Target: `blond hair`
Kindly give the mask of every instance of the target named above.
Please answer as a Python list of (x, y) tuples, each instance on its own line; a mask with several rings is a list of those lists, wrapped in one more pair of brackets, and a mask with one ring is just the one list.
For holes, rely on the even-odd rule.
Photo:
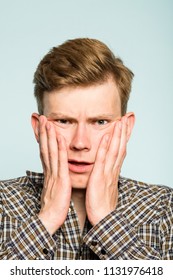
[(112, 77), (118, 87), (121, 103), (121, 112), (123, 116), (126, 113), (128, 100), (130, 94), (133, 75), (132, 71), (125, 66), (120, 58), (116, 57), (106, 45), (98, 40), (86, 38), (79, 38), (77, 39), (69, 40), (57, 47), (53, 47), (47, 55), (46, 54), (39, 64), (34, 75), (34, 79), (33, 81), (35, 85), (34, 90), (34, 94), (37, 100), (38, 110), (40, 114), (43, 114), (43, 98), (44, 92), (51, 92), (52, 90), (59, 89), (69, 86), (86, 86), (103, 83), (110, 77)]

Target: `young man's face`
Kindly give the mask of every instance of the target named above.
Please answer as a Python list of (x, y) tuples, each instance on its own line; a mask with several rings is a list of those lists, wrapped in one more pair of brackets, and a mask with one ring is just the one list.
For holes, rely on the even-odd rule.
[(110, 78), (108, 81), (100, 85), (96, 85), (88, 87), (67, 87), (61, 90), (56, 90), (50, 93), (45, 93), (43, 102), (44, 114), (47, 118), (53, 121), (57, 134), (63, 135), (67, 144), (70, 176), (73, 188), (85, 188), (94, 164), (98, 148), (103, 135), (113, 132), (115, 121), (121, 117), (121, 111), (120, 98), (116, 84)]

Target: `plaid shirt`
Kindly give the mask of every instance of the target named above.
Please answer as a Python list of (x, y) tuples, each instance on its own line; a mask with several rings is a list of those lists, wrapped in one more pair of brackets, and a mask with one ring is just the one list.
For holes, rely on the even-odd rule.
[(87, 218), (82, 235), (79, 228), (78, 219), (74, 207), (73, 202), (71, 202), (68, 214), (65, 222), (52, 237), (47, 231), (39, 219), (37, 215), (40, 209), (40, 198), (44, 179), (42, 174), (27, 172), (27, 176), (15, 179), (0, 182), (0, 259), (11, 259), (16, 260), (23, 259), (27, 259), (31, 260), (36, 259), (51, 260), (66, 259), (99, 259), (103, 260), (108, 259), (112, 260), (133, 259), (137, 260), (142, 259), (152, 259), (156, 260), (165, 259), (173, 259), (173, 189), (164, 186), (150, 185), (121, 177), (119, 180), (119, 199), (117, 208), (103, 219), (96, 225), (92, 227)]

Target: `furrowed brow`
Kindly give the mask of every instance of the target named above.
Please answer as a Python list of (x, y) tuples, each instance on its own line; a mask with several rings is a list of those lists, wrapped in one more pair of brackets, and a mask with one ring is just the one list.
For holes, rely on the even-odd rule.
[(65, 114), (59, 113), (51, 113), (46, 116), (47, 117), (49, 121), (64, 120), (66, 120), (72, 122), (77, 122), (77, 118), (76, 120), (75, 118)]
[[(119, 119), (119, 117), (113, 114), (97, 114), (99, 115), (94, 115), (87, 118), (88, 121), (99, 120), (106, 119), (110, 120), (114, 120)], [(49, 119), (64, 119), (77, 121), (78, 120), (74, 117), (63, 113), (55, 113), (53, 112), (49, 114), (46, 117)]]
[(93, 120), (98, 119), (96, 120), (101, 119), (114, 119), (117, 117), (115, 115), (109, 114), (102, 114), (98, 115), (92, 116), (88, 118), (89, 120), (92, 119), (90, 120), (95, 119)]
[(63, 119), (69, 118), (67, 119), (72, 118), (70, 119), (74, 118), (70, 116), (62, 113), (51, 113), (46, 116), (49, 118), (63, 118), (61, 119), (65, 118)]

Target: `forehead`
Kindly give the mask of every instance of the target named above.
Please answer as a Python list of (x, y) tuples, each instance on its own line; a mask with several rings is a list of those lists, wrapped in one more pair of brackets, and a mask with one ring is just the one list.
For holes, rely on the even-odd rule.
[(62, 89), (44, 93), (43, 102), (43, 110), (45, 115), (48, 115), (53, 112), (56, 113), (60, 112), (67, 113), (79, 114), (86, 113), (91, 114), (115, 113), (119, 114), (121, 109), (120, 97), (119, 94), (118, 89), (115, 83), (111, 78), (109, 80), (101, 84), (94, 85), (85, 87), (66, 87)]

